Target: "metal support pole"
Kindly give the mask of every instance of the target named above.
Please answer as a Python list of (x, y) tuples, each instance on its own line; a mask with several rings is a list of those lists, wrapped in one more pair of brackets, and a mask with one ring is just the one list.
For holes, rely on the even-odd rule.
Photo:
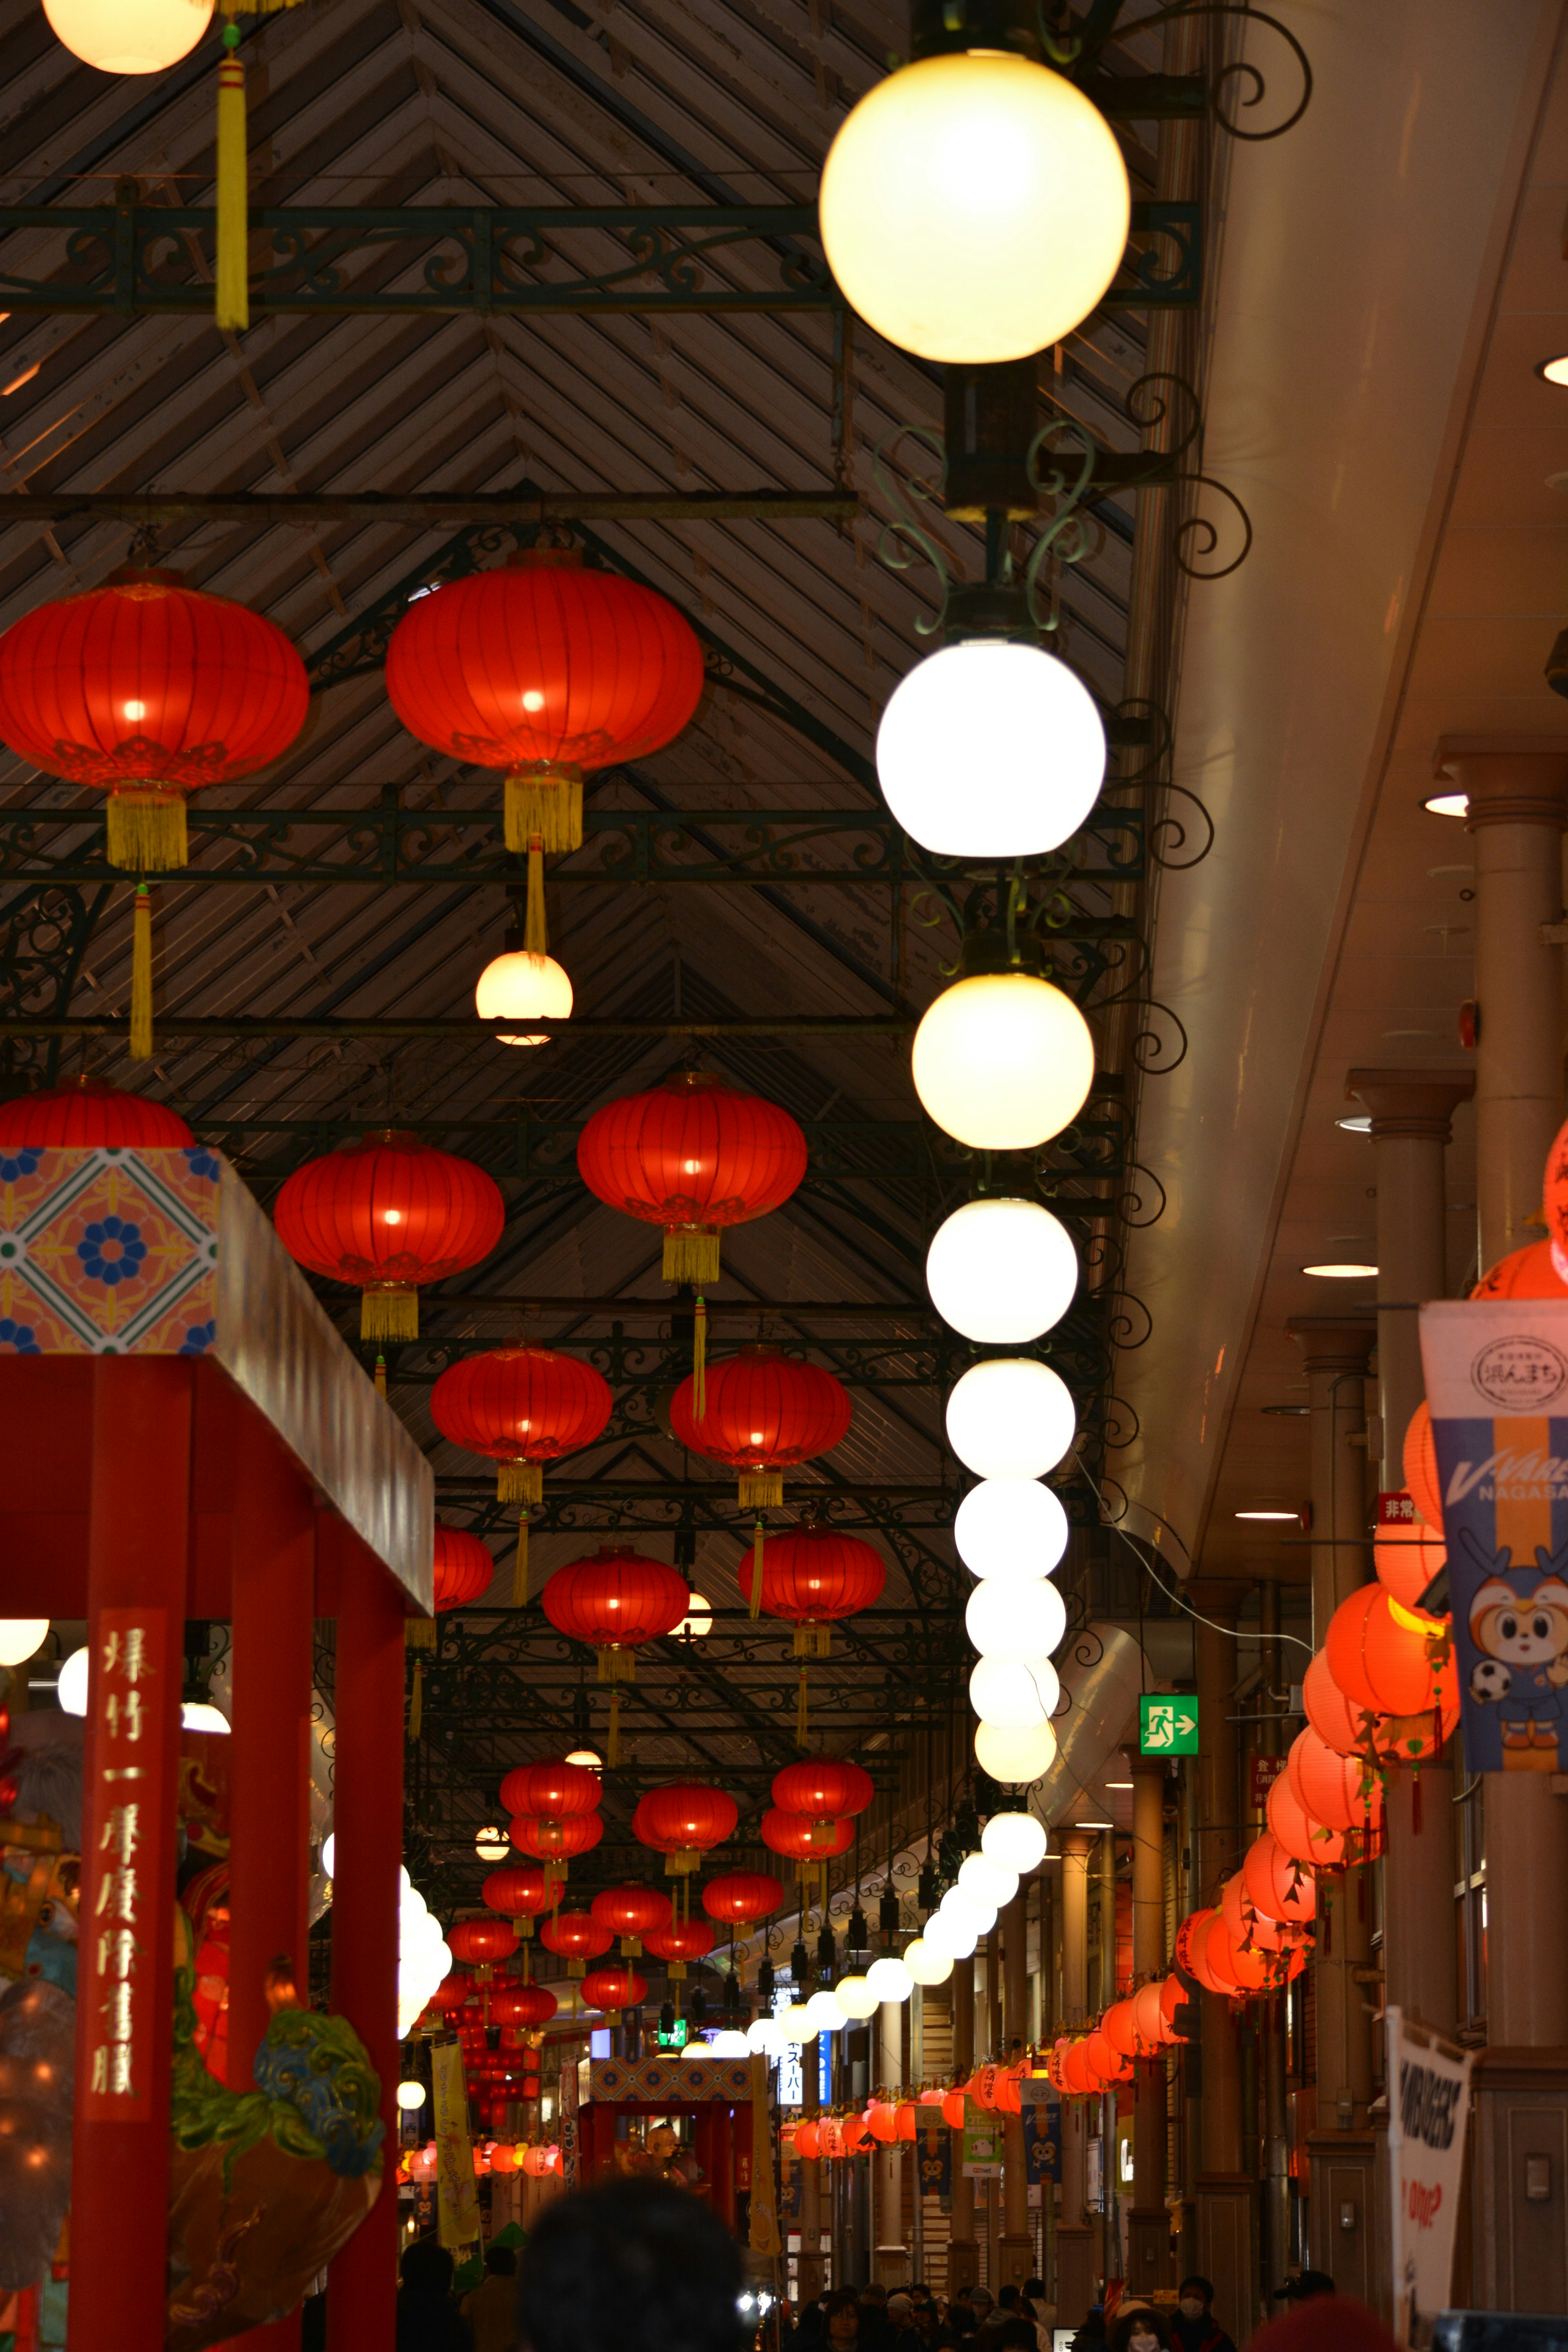
[[(1061, 2101), (1062, 2161), (1061, 2216), (1057, 2233), (1056, 2297), (1059, 2312), (1074, 2317), (1088, 2311), (1094, 2299), (1098, 2259), (1087, 2206), (1087, 2169), (1090, 2102), (1076, 2095)], [(1092, 1832), (1072, 1830), (1062, 1836), (1061, 1936), (1063, 2026), (1080, 2029), (1088, 2018), (1089, 1906), (1089, 1870), (1095, 1842)]]
[[(974, 2233), (974, 2182), (963, 2176), (963, 2132), (952, 2132), (948, 2292), (950, 2296), (978, 2281), (978, 2249)], [(974, 1965), (973, 1959), (957, 1960), (951, 1979), (952, 2067), (955, 2082), (967, 2081), (974, 2068)]]
[[(1239, 2029), (1226, 1998), (1205, 1990), (1199, 1996), (1201, 2032), (1196, 2232), (1199, 2271), (1215, 2283), (1215, 2318), (1237, 2341), (1245, 2341), (1255, 2323), (1257, 2302), (1253, 2255), (1257, 2184), (1243, 2163), (1242, 2071)], [(1235, 1629), (1245, 1588), (1207, 1579), (1188, 1583), (1188, 1594), (1200, 1615), (1194, 1631), (1200, 1731), (1195, 1812), (1191, 1828), (1198, 1902), (1205, 1906), (1216, 1903), (1224, 1882), (1241, 1860), (1242, 1843), (1234, 1693), (1237, 1678)]]
[[(1171, 2285), (1170, 2221), (1166, 2205), (1166, 2089), (1164, 2059), (1161, 2056), (1135, 2062), (1133, 2179), (1128, 2240), (1130, 2284), (1139, 2293)], [(1125, 1751), (1132, 1786), (1132, 1974), (1135, 1986), (1163, 1976), (1166, 1959), (1164, 1815), (1166, 1776), (1163, 1759), (1144, 1757), (1135, 1744)]]

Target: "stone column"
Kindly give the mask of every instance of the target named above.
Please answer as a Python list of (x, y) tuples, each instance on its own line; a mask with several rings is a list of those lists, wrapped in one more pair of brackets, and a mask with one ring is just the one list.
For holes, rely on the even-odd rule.
[[(1568, 1801), (1553, 1793), (1552, 1774), (1489, 1773), (1484, 1792), (1488, 1905), (1487, 2045), (1476, 2065), (1474, 2299), (1498, 2310), (1543, 2309), (1568, 2294)], [(1547, 746), (1451, 738), (1438, 746), (1437, 768), (1465, 789), (1476, 853), (1477, 1144), (1480, 1258), (1484, 1267), (1541, 1235), (1527, 1221), (1540, 1209), (1544, 1159), (1563, 1116), (1561, 955), (1542, 927), (1559, 927), (1563, 910), (1561, 837), (1568, 818), (1568, 755)]]
[[(1137, 2062), (1133, 2138), (1133, 2182), (1129, 2230), (1129, 2283), (1140, 2292), (1173, 2284), (1166, 2188), (1166, 2105), (1163, 2056)], [(1134, 1986), (1163, 1977), (1166, 1964), (1163, 1811), (1166, 1782), (1164, 1760), (1142, 1756), (1135, 1743), (1125, 1751), (1132, 1783), (1132, 1956)]]
[[(797, 2298), (802, 2305), (823, 2293), (825, 2279), (821, 2251), (822, 2218), (822, 2166), (820, 2158), (797, 2158), (801, 2170), (800, 2233)], [(816, 2118), (821, 2112), (821, 2040), (817, 2035), (802, 2046), (802, 2114), (807, 2118)]]
[[(977, 2284), (979, 2273), (978, 2247), (974, 2232), (974, 2182), (962, 2176), (963, 2134), (956, 2131), (952, 2135), (952, 2165), (947, 2290), (950, 2297), (962, 2288)], [(964, 2083), (974, 2071), (974, 1965), (972, 1958), (957, 1960), (951, 1979), (952, 2071), (954, 2082)]]
[[(1258, 2184), (1243, 2167), (1241, 2048), (1238, 2024), (1224, 1997), (1202, 1990), (1197, 1997), (1201, 2016), (1198, 2169), (1195, 2187), (1198, 2269), (1215, 2284), (1215, 2317), (1235, 2341), (1243, 2343), (1254, 2326), (1257, 2305), (1254, 2263)], [(1205, 1578), (1189, 1581), (1186, 1593), (1200, 1615), (1194, 1627), (1200, 1738), (1193, 1838), (1200, 1905), (1215, 1904), (1223, 1881), (1237, 1867), (1243, 1852), (1236, 1726), (1237, 1643), (1233, 1634), (1246, 1587)]]
[[(997, 2278), (993, 2292), (1004, 2284), (1022, 2285), (1035, 2272), (1034, 2244), (1029, 2224), (1028, 2187), (1022, 2114), (1004, 2116), (1004, 2200)], [(1010, 2065), (1020, 2058), (1028, 2034), (1028, 1994), (1026, 1954), (1028, 1894), (1032, 1880), (1023, 1878), (1015, 1895), (998, 1916), (1002, 1933), (1003, 2055)]]
[[(874, 2200), (875, 2234), (873, 2279), (891, 2289), (908, 2284), (910, 2278), (909, 2248), (904, 2236), (902, 2209), (902, 2145), (892, 2143), (879, 2147), (874, 2160), (875, 2179)], [(884, 2001), (876, 2013), (877, 2033), (874, 2070), (880, 2096), (895, 2099), (903, 2083), (902, 2058), (903, 2003)]]
[[(1319, 1879), (1319, 1928), (1313, 1966), (1317, 2039), (1316, 2127), (1309, 2137), (1310, 2201), (1308, 2232), (1311, 2263), (1333, 2275), (1342, 2291), (1371, 2305), (1377, 2299), (1375, 2140), (1372, 2126), (1373, 2056), (1369, 1967), (1373, 1899), (1367, 1867)], [(1294, 1318), (1288, 1328), (1301, 1346), (1309, 1381), (1311, 1445), (1311, 1545), (1314, 1647), (1321, 1647), (1333, 1610), (1364, 1581), (1370, 1568), (1364, 1444), (1364, 1383), (1376, 1327), (1375, 1310), (1349, 1308), (1341, 1314)]]
[[(1064, 2325), (1086, 2314), (1094, 2303), (1098, 2267), (1094, 2233), (1087, 2212), (1087, 2146), (1089, 2134), (1090, 2103), (1074, 2096), (1061, 2101), (1062, 2196), (1057, 2239), (1057, 2303)], [(1092, 1832), (1069, 1830), (1061, 1836), (1062, 2025), (1069, 2031), (1082, 2028), (1088, 2018), (1088, 1878), (1096, 1841)]]

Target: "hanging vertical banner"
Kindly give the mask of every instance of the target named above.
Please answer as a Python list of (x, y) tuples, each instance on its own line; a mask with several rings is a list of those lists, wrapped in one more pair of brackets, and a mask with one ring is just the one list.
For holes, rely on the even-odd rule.
[(1027, 2181), (1031, 2189), (1037, 2189), (1043, 2182), (1061, 2180), (1060, 2104), (1054, 2090), (1047, 2100), (1026, 2103), (1023, 2107), (1024, 2145)]
[(559, 2138), (562, 2177), (567, 2191), (574, 2191), (580, 2185), (579, 2082), (577, 2063), (568, 2057), (563, 2057), (561, 2068), (559, 2095)]
[(1420, 1310), (1422, 1357), (1436, 1447), (1467, 1765), (1471, 1771), (1524, 1770), (1555, 1772), (1568, 1768), (1568, 1300), (1492, 1298), (1426, 1304)]
[(753, 2053), (750, 2061), (752, 2116), (749, 2242), (752, 2252), (774, 2259), (780, 2252), (772, 2156), (773, 2137), (769, 2103), (768, 2062), (762, 2053)]
[(918, 2120), (916, 2147), (921, 2193), (946, 2200), (951, 2196), (952, 2135), (938, 2109), (919, 2110), (921, 2118), (934, 2116), (935, 2120)]
[(437, 2150), (438, 2241), (446, 2248), (454, 2249), (472, 2244), (481, 2235), (462, 2051), (457, 2041), (431, 2045), (433, 2128)]
[(1389, 2109), (1388, 2142), (1393, 2207), (1393, 2262), (1395, 2333), (1401, 2345), (1429, 2341), (1431, 2319), (1448, 2306), (1468, 2119), (1471, 2054), (1451, 2046), (1404, 2018), (1397, 2006), (1387, 2008)]
[(168, 1612), (157, 1609), (102, 1609), (94, 1621), (90, 1708), (91, 1775), (80, 1913), (79, 1990), (91, 2057), (83, 2113), (92, 2122), (144, 2120), (150, 2115), (155, 2021), (151, 1938), (170, 1934), (163, 1863), (173, 1819), (173, 1790), (164, 1785), (163, 1712), (171, 1702), (168, 1681)]
[(966, 2121), (963, 2132), (962, 2177), (972, 2179), (1001, 2178), (1003, 2172), (1004, 2132), (1002, 2116), (998, 2116)]

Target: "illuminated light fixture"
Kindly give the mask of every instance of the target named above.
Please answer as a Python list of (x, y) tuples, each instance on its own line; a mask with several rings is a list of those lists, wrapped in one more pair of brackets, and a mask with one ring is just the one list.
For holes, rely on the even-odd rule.
[(1423, 805), (1426, 812), (1443, 816), (1463, 818), (1468, 815), (1468, 802), (1467, 793), (1449, 790), (1433, 793), (1424, 799)]
[(1019, 1882), (1017, 1873), (993, 1862), (981, 1852), (967, 1855), (960, 1869), (956, 1885), (961, 1891), (997, 1908), (1003, 1907), (1016, 1895)]
[(1131, 1790), (1134, 1784), (1130, 1780), (1114, 1782), (1107, 1780), (1101, 1784), (1108, 1791), (1123, 1790)]
[(737, 2029), (722, 2029), (711, 2036), (708, 2045), (709, 2053), (713, 2057), (725, 2059), (744, 2058), (750, 2054), (750, 2044), (745, 2034)]
[(572, 1751), (564, 1760), (572, 1765), (599, 1772), (603, 1771), (603, 1760), (597, 1753), (589, 1748), (583, 1748)]
[(400, 2108), (407, 2112), (416, 2111), (426, 2104), (426, 2093), (423, 2084), (416, 2081), (404, 2081), (397, 2085), (396, 2103)]
[(710, 1633), (712, 1626), (711, 1604), (704, 1595), (693, 1590), (688, 1612), (675, 1630), (677, 1637), (689, 1640), (704, 1638)]
[(977, 1937), (988, 1934), (996, 1922), (996, 1906), (977, 1894), (973, 1895), (954, 1886), (943, 1898), (938, 1916), (953, 1920), (965, 1927), (973, 1927)]
[(913, 1989), (914, 1979), (901, 1959), (889, 1955), (875, 1960), (866, 1973), (867, 1989), (875, 1995), (879, 2003), (899, 2003), (908, 2000)]
[(982, 1769), (1004, 1786), (1024, 1786), (1039, 1779), (1054, 1763), (1058, 1748), (1056, 1734), (1048, 1721), (1026, 1729), (1011, 1729), (983, 1722), (977, 1726), (973, 1744), (975, 1758)]
[[(571, 981), (562, 966), (548, 955), (519, 951), (504, 953), (491, 961), (481, 973), (475, 991), (476, 1012), (481, 1019), (542, 1017), (565, 1020), (573, 1013), (574, 994)], [(549, 1042), (548, 1033), (515, 1034), (498, 1033), (495, 1042), (510, 1046), (533, 1047)]]
[(1081, 1820), (1074, 1822), (1072, 1826), (1078, 1830), (1099, 1832), (1114, 1831), (1115, 1824), (1110, 1821)]
[(783, 2040), (792, 2045), (800, 2045), (813, 2038), (815, 2029), (808, 2020), (808, 2004), (791, 2004), (779, 2014), (776, 2022)]
[(1373, 1123), (1371, 1114), (1350, 1114), (1335, 1120), (1337, 1127), (1348, 1132), (1358, 1134), (1370, 1134)]
[(814, 1994), (805, 2005), (805, 2015), (814, 2033), (841, 2030), (848, 2021), (848, 2016), (832, 1990), (824, 1989)]
[(1006, 859), (1047, 852), (1079, 831), (1103, 784), (1107, 754), (1104, 730), (1092, 698), (1068, 665), (1033, 643), (989, 635), (947, 645), (911, 669), (894, 689), (879, 727), (875, 755), (882, 794), (894, 818), (914, 840), (935, 854), (969, 859)]
[(1037, 1479), (1057, 1465), (1072, 1446), (1078, 1429), (1072, 1395), (1053, 1369), (1033, 1358), (992, 1358), (971, 1367), (957, 1382), (948, 1399), (945, 1420), (948, 1439), (960, 1462), (980, 1477)]
[(954, 1538), (961, 1558), (975, 1577), (1020, 1581), (1047, 1575), (1059, 1563), (1068, 1545), (1068, 1525), (1065, 1510), (1054, 1491), (1032, 1479), (989, 1479), (972, 1489), (960, 1505), (954, 1519)]
[(1300, 1270), (1305, 1275), (1320, 1278), (1344, 1280), (1373, 1277), (1380, 1272), (1377, 1265), (1366, 1263), (1348, 1262), (1328, 1262), (1305, 1265)]
[(229, 1735), (231, 1730), (229, 1721), (216, 1706), (205, 1700), (183, 1700), (181, 1709), (181, 1728), (185, 1731), (213, 1735)]
[(868, 1977), (862, 1974), (852, 1974), (840, 1979), (833, 1990), (835, 2000), (847, 2019), (859, 2021), (869, 2017), (879, 2005), (878, 1996), (871, 1990)]
[(925, 1924), (921, 1940), (927, 1951), (961, 1960), (972, 1957), (977, 1946), (980, 1931), (973, 1924), (973, 1915), (943, 1908), (933, 1914)]
[(925, 359), (945, 362), (993, 362), (1024, 358), (1062, 340), (1098, 305), (1121, 263), (1130, 224), (1130, 184), (1115, 137), (1093, 104), (1063, 77), (1025, 58), (991, 48), (922, 58), (874, 86), (840, 127), (823, 168), (819, 205), (822, 239), (834, 277), (853, 308), (886, 340)]
[(1261, 1503), (1237, 1510), (1233, 1515), (1237, 1519), (1264, 1522), (1299, 1522), (1301, 1516), (1300, 1510), (1268, 1503)]
[(0, 1666), (8, 1667), (21, 1664), (34, 1657), (47, 1635), (50, 1621), (47, 1619), (0, 1619)]
[(982, 1834), (982, 1851), (987, 1860), (1021, 1876), (1038, 1866), (1047, 1853), (1048, 1840), (1046, 1826), (1033, 1815), (1019, 1811), (1004, 1811), (990, 1817)]
[(912, 1046), (912, 1080), (923, 1108), (942, 1130), (973, 1150), (1029, 1150), (1049, 1140), (1072, 1122), (1087, 1099), (1094, 1073), (1093, 1044), (1088, 1025), (1072, 1000), (1048, 982), (1019, 968), (961, 978), (937, 997), (921, 1020)]
[(57, 1703), (62, 1711), (84, 1717), (88, 1710), (89, 1658), (87, 1646), (82, 1646), (71, 1653), (61, 1664), (57, 1685)]
[(783, 2037), (778, 2031), (776, 2020), (770, 2016), (755, 2019), (747, 2030), (745, 2037), (749, 2050), (774, 2059), (780, 2054), (784, 2046)]
[(133, 7), (121, 0), (45, 0), (45, 14), (53, 31), (66, 47), (84, 62), (105, 73), (145, 75), (162, 71), (189, 54), (205, 35), (212, 15), (212, 0), (137, 0)]
[(1046, 1656), (981, 1657), (972, 1670), (968, 1687), (971, 1706), (981, 1723), (1006, 1729), (1029, 1729), (1050, 1718), (1060, 1697), (1059, 1681), (1053, 1664)]
[(1568, 386), (1568, 352), (1548, 357), (1536, 363), (1534, 372), (1545, 382), (1559, 387)]
[(946, 1217), (931, 1242), (925, 1265), (929, 1294), (942, 1320), (966, 1339), (992, 1344), (1016, 1344), (1036, 1339), (1060, 1321), (1077, 1291), (1079, 1271), (1076, 1249), (1065, 1226), (1047, 1210), (1033, 1201), (989, 1198), (969, 1202)]
[(915, 1984), (925, 1986), (941, 1985), (951, 1976), (954, 1964), (954, 1955), (933, 1947), (924, 1937), (918, 1937), (906, 1947), (901, 1956), (902, 1962)]
[(498, 1863), (507, 1859), (511, 1850), (507, 1833), (498, 1827), (492, 1825), (481, 1828), (475, 1840), (475, 1851), (479, 1859), (488, 1862)]
[(986, 1578), (976, 1583), (966, 1602), (965, 1625), (969, 1639), (982, 1657), (1005, 1660), (1048, 1658), (1064, 1636), (1068, 1621), (1065, 1602), (1056, 1584), (1047, 1578), (1020, 1580)]

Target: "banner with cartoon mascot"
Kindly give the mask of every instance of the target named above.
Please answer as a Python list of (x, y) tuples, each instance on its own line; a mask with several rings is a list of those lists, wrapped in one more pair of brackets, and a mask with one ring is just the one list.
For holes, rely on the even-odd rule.
[(1421, 1345), (1442, 1502), (1454, 1638), (1459, 1665), (1465, 1757), (1470, 1771), (1568, 1769), (1568, 1298), (1484, 1297), (1425, 1305), (1420, 1309)]

